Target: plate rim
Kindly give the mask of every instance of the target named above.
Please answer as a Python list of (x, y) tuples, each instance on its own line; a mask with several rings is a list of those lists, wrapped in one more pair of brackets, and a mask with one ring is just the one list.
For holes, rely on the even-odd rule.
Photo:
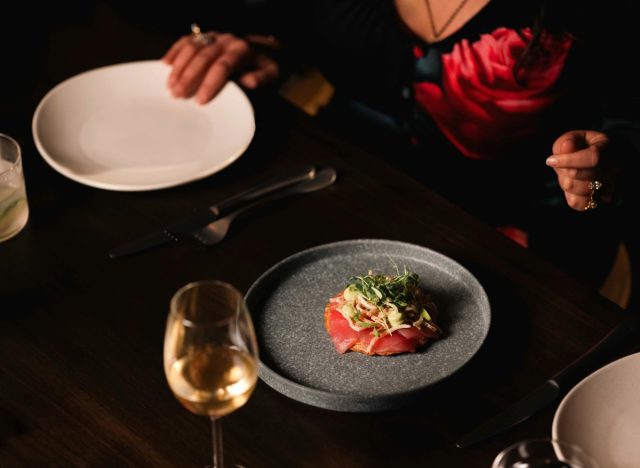
[[(399, 400), (405, 401), (423, 393), (427, 389), (451, 377), (465, 367), (483, 346), (488, 336), (492, 321), (490, 300), (483, 285), (468, 269), (454, 259), (426, 246), (399, 240), (379, 238), (354, 238), (316, 245), (290, 255), (277, 262), (259, 276), (252, 284), (245, 295), (245, 300), (249, 303), (250, 296), (262, 281), (283, 265), (315, 251), (351, 244), (363, 243), (391, 243), (396, 245), (425, 250), (448, 263), (452, 263), (474, 279), (479, 289), (481, 300), (488, 310), (487, 324), (482, 337), (479, 341), (477, 347), (468, 360), (450, 374), (442, 377), (424, 386), (405, 391), (390, 392), (383, 395), (357, 395), (341, 392), (334, 392), (306, 386), (279, 373), (265, 364), (259, 356), (259, 379), (278, 392), (297, 401), (322, 408), (344, 412), (368, 412), (389, 410), (404, 406)], [(293, 395), (288, 391), (287, 386), (296, 388), (306, 395), (321, 397), (321, 400), (310, 398), (302, 398)], [(334, 400), (332, 404), (326, 403), (322, 400)], [(271, 379), (277, 381), (275, 385)], [(253, 309), (249, 308), (251, 314)], [(344, 401), (348, 398), (349, 402)]]
[(584, 378), (576, 384), (573, 387), (564, 397), (555, 412), (552, 423), (552, 438), (557, 439), (559, 436), (559, 422), (562, 411), (564, 412), (570, 401), (574, 398), (576, 393), (580, 391), (593, 380), (599, 378), (600, 374), (620, 365), (622, 361), (640, 360), (640, 351), (617, 359), (596, 370)]
[(232, 154), (219, 165), (197, 174), (167, 182), (143, 184), (117, 184), (94, 180), (80, 176), (66, 166), (58, 162), (47, 150), (41, 140), (38, 130), (38, 124), (41, 120), (42, 111), (46, 105), (59, 90), (67, 86), (74, 81), (88, 75), (99, 73), (109, 69), (122, 68), (134, 66), (162, 64), (162, 60), (140, 60), (113, 64), (86, 70), (65, 79), (49, 90), (40, 100), (34, 112), (31, 122), (31, 127), (33, 139), (39, 154), (52, 168), (62, 175), (74, 181), (87, 186), (102, 189), (125, 192), (137, 192), (150, 191), (174, 187), (204, 179), (226, 168), (242, 156), (250, 145), (255, 136), (256, 129), (254, 108), (245, 92), (234, 81), (229, 80), (225, 86), (229, 86), (239, 93), (240, 97), (246, 104), (251, 117), (251, 134), (246, 143), (241, 146), (238, 151)]

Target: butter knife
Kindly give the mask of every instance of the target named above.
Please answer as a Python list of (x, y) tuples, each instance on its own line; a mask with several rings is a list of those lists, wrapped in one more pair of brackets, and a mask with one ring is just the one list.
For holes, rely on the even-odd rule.
[(291, 169), (282, 174), (223, 200), (212, 206), (195, 211), (189, 216), (177, 221), (137, 239), (115, 248), (109, 252), (109, 257), (114, 259), (145, 251), (162, 245), (178, 241), (181, 236), (188, 235), (194, 231), (203, 227), (223, 215), (228, 211), (239, 208), (245, 204), (256, 199), (278, 191), (300, 182), (313, 179), (315, 175), (315, 166), (303, 166)]
[(634, 316), (629, 316), (612, 330), (586, 353), (521, 399), (459, 439), (455, 444), (457, 448), (465, 448), (483, 441), (496, 435), (524, 421), (556, 400), (560, 394), (569, 390), (579, 380), (593, 370), (597, 364), (601, 364), (600, 360), (619, 345), (626, 343), (628, 338), (637, 334), (640, 329), (640, 321)]

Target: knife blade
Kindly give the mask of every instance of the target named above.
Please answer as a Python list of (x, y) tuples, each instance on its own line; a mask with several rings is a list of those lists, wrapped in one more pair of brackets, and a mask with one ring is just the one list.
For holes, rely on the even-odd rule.
[(164, 227), (109, 251), (109, 257), (115, 259), (144, 251), (170, 243), (177, 242), (182, 235), (186, 235), (208, 224), (223, 215), (228, 211), (239, 208), (245, 204), (258, 198), (278, 191), (300, 182), (313, 179), (315, 175), (315, 166), (298, 166), (257, 185), (223, 200), (214, 205), (194, 211), (189, 216), (168, 225)]
[(561, 393), (569, 390), (579, 380), (593, 370), (602, 358), (621, 344), (626, 343), (628, 338), (637, 334), (640, 328), (638, 318), (634, 316), (628, 316), (603, 338), (579, 358), (528, 394), (495, 416), (474, 429), (455, 442), (457, 448), (465, 448), (490, 438), (526, 420), (558, 399)]

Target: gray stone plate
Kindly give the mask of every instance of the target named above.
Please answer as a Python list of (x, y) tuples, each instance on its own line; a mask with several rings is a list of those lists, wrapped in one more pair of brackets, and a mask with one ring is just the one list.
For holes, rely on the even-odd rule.
[[(484, 341), (490, 326), (490, 305), (484, 289), (471, 273), (452, 259), (427, 248), (402, 242), (386, 240), (358, 239), (322, 245), (295, 254), (281, 261), (260, 276), (247, 292), (246, 300), (252, 314), (257, 333), (260, 356), (259, 377), (275, 390), (295, 400), (319, 407), (345, 412), (364, 412), (384, 410), (405, 405), (427, 388), (453, 374), (472, 358)], [(394, 274), (396, 265), (401, 270), (405, 267), (419, 275), (421, 286), (431, 294), (439, 309), (437, 322), (446, 335), (441, 339), (430, 343), (417, 352), (390, 356), (368, 356), (353, 352), (338, 354), (324, 326), (324, 309), (329, 299), (345, 288), (349, 278), (372, 270), (376, 273)]]

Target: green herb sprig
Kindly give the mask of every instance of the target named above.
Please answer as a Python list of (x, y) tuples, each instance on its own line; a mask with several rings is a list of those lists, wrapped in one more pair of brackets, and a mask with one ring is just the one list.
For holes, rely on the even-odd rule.
[(352, 287), (362, 294), (368, 301), (377, 306), (390, 302), (401, 308), (405, 307), (414, 300), (413, 292), (418, 285), (419, 278), (417, 274), (410, 272), (405, 268), (404, 274), (395, 276), (375, 275), (353, 276), (349, 281), (349, 286)]

